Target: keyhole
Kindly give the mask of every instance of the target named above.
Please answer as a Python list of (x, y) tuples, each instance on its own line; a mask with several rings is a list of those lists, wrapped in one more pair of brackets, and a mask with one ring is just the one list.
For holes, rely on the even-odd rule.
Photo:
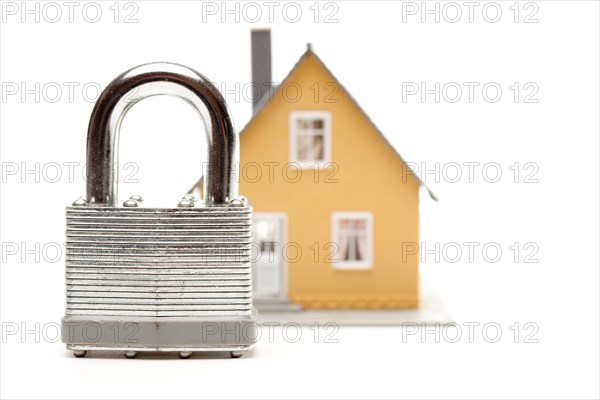
[(140, 195), (144, 200), (142, 207), (176, 207), (181, 198), (194, 183), (200, 178), (206, 155), (206, 131), (203, 121), (194, 109), (184, 101), (176, 97), (163, 95), (147, 98), (134, 105), (124, 118), (121, 128), (117, 168), (118, 174), (118, 204), (120, 205), (132, 195)]

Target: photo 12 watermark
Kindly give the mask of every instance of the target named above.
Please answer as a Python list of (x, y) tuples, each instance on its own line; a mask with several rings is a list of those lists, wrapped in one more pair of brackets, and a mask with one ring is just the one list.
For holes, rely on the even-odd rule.
[(457, 82), (402, 82), (401, 91), (401, 95), (402, 103), (459, 103), (464, 104), (483, 103), (492, 104), (502, 102), (510, 102), (522, 104), (536, 104), (540, 102), (539, 98), (540, 86), (535, 82), (513, 82), (505, 84), (492, 81), (484, 82), (469, 81)]
[(455, 1), (402, 1), (401, 23), (445, 23), (449, 24), (464, 23), (472, 24), (479, 22), (494, 24), (504, 21), (509, 21), (513, 23), (532, 24), (539, 24), (539, 16), (540, 6), (537, 2), (511, 1), (490, 2), (468, 1), (459, 2)]
[(444, 242), (437, 241), (435, 242), (402, 242), (400, 246), (401, 250), (401, 260), (405, 263), (412, 259), (417, 258), (422, 264), (431, 263), (448, 263), (452, 264), (461, 263), (467, 263), (472, 264), (476, 263), (491, 264), (495, 264), (501, 261), (507, 261), (516, 264), (535, 264), (539, 263), (540, 245), (534, 241), (521, 242), (475, 241), (468, 241), (458, 242), (454, 241)]
[(60, 2), (52, 1), (45, 2), (39, 1), (2, 1), (0, 4), (1, 20), (3, 24), (18, 23), (24, 24), (29, 23), (41, 23), (50, 24), (67, 23), (71, 24), (80, 22), (94, 24), (104, 21), (108, 21), (117, 24), (121, 23), (128, 24), (139, 23), (140, 3), (131, 1), (124, 2), (116, 1), (101, 1), (97, 2), (91, 1), (64, 1)]
[(288, 1), (284, 2), (274, 1), (265, 1), (261, 2), (251, 1), (221, 1), (217, 2), (209, 1), (202, 1), (201, 23), (213, 22), (224, 23), (243, 23), (256, 24), (285, 22), (291, 24), (302, 22), (311, 22), (315, 24), (339, 24), (341, 2), (328, 1), (324, 2), (310, 1)]
[(306, 82), (286, 81), (282, 83), (278, 82), (264, 82), (260, 84), (255, 82), (227, 81), (229, 82), (212, 82), (220, 91), (228, 103), (244, 103), (253, 104), (255, 98), (268, 103), (272, 103), (277, 100), (292, 104), (303, 102), (303, 104), (309, 103), (318, 104), (337, 104), (340, 100), (341, 87), (336, 81), (313, 81)]
[(464, 161), (458, 162), (454, 161), (446, 162), (409, 162), (405, 164), (409, 167), (404, 172), (402, 180), (405, 183), (414, 176), (418, 177), (421, 182), (426, 183), (449, 183), (453, 184), (462, 183), (482, 183), (495, 184), (501, 182), (509, 182), (517, 184), (536, 184), (540, 183), (540, 166), (537, 162), (531, 161), (516, 161), (507, 163), (495, 161)]
[(409, 343), (413, 342), (422, 343), (473, 343), (480, 342), (492, 344), (509, 341), (514, 343), (533, 344), (539, 343), (538, 335), (540, 328), (538, 324), (534, 322), (524, 322), (526, 323), (515, 322), (510, 325), (503, 325), (497, 322), (476, 322), (470, 321), (461, 323), (439, 323), (432, 324), (409, 322), (402, 323), (402, 332), (401, 339), (402, 343)]
[[(46, 183), (50, 184), (63, 183), (73, 183), (87, 180), (87, 172), (88, 164), (75, 161), (50, 161), (46, 162), (34, 161), (5, 161), (0, 164), (1, 169), (0, 178), (3, 184), (19, 183), (22, 184), (34, 184)], [(139, 176), (140, 168), (139, 163), (127, 161), (113, 163), (111, 168), (112, 174), (120, 184), (136, 184), (140, 182)]]
[[(259, 183), (267, 183), (271, 184), (276, 183), (297, 183), (304, 178), (310, 179), (311, 183), (336, 184), (340, 182), (339, 175), (340, 168), (338, 164), (334, 162), (323, 162), (315, 161), (306, 166), (302, 165), (298, 162), (261, 161), (263, 162), (248, 161), (243, 163), (238, 163), (232, 174), (231, 178), (234, 182), (254, 184)], [(210, 174), (215, 174), (219, 171), (213, 171), (210, 167), (209, 163), (203, 161), (201, 177), (206, 177)]]

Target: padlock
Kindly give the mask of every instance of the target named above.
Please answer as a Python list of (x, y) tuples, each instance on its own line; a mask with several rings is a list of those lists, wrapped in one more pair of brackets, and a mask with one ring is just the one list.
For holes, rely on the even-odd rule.
[[(129, 359), (142, 351), (171, 351), (186, 359), (195, 351), (227, 351), (235, 359), (252, 347), (257, 337), (256, 312), (252, 305), (251, 272), (251, 238), (252, 210), (246, 199), (237, 193), (239, 142), (222, 95), (206, 77), (184, 66), (170, 63), (149, 63), (130, 69), (116, 78), (105, 88), (94, 107), (88, 128), (87, 147), (87, 195), (75, 201), (66, 211), (66, 312), (62, 322), (62, 340), (75, 356), (83, 358), (89, 350), (120, 351)], [(186, 196), (174, 208), (144, 208), (141, 196), (133, 196), (120, 207), (117, 203), (117, 172), (114, 167), (117, 155), (119, 131), (124, 115), (135, 104), (146, 97), (163, 94), (181, 97), (199, 113), (206, 127), (208, 146), (207, 167), (204, 177), (203, 201)]]

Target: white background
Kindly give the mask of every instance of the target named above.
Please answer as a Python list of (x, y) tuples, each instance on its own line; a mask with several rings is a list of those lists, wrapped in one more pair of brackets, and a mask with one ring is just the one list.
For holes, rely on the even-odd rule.
[[(64, 257), (25, 255), (22, 248), (48, 248), (64, 240), (64, 207), (85, 192), (80, 166), (85, 163), (86, 129), (93, 102), (86, 101), (80, 88), (90, 81), (103, 87), (123, 70), (148, 61), (165, 60), (189, 65), (228, 89), (250, 82), (250, 28), (272, 27), (274, 81), (281, 81), (311, 41), (314, 49), (407, 161), (433, 168), (436, 163), (499, 163), (503, 176), (497, 183), (487, 182), (479, 166), (471, 183), (466, 175), (456, 183), (429, 175), (423, 179), (441, 200), (437, 204), (421, 193), (422, 240), (428, 247), (463, 242), (496, 243), (504, 250), (498, 263), (486, 262), (479, 247), (472, 263), (465, 254), (456, 264), (430, 255), (421, 266), (422, 275), (432, 282), (456, 322), (498, 323), (504, 333), (498, 343), (488, 343), (479, 328), (470, 344), (466, 330), (457, 344), (417, 334), (402, 341), (402, 328), (341, 328), (336, 337), (340, 343), (314, 343), (312, 330), (305, 329), (299, 343), (289, 343), (277, 329), (272, 343), (264, 337), (252, 354), (238, 360), (204, 357), (191, 359), (74, 359), (61, 345), (32, 335), (4, 335), (1, 350), (1, 395), (7, 398), (130, 398), (252, 397), (599, 398), (598, 152), (599, 148), (599, 5), (593, 1), (567, 2), (537, 1), (537, 24), (522, 21), (533, 10), (520, 3), (519, 23), (514, 23), (513, 2), (498, 2), (503, 14), (497, 24), (485, 21), (480, 3), (470, 24), (464, 4), (462, 20), (454, 23), (428, 16), (424, 24), (418, 15), (403, 15), (403, 2), (338, 2), (337, 23), (324, 23), (324, 3), (316, 24), (310, 2), (301, 2), (302, 16), (297, 24), (286, 21), (279, 5), (270, 24), (262, 1), (263, 18), (255, 24), (231, 16), (205, 15), (200, 2), (137, 2), (136, 23), (123, 23), (124, 16), (135, 9), (121, 4), (117, 24), (110, 2), (100, 4), (103, 14), (98, 23), (86, 22), (81, 13), (84, 3), (78, 4), (72, 24), (61, 1), (62, 19), (53, 24), (54, 9), (35, 23), (35, 16), (3, 15), (0, 46), (0, 71), (3, 88), (0, 119), (2, 168), (5, 173), (15, 166), (33, 169), (39, 162), (40, 174), (3, 175), (1, 201), (3, 260), (1, 271), (1, 314), (4, 333), (7, 327), (53, 327), (64, 311)], [(201, 125), (192, 110), (173, 99), (151, 98), (132, 109), (122, 130), (121, 161), (139, 164), (138, 183), (121, 185), (124, 197), (137, 192), (156, 205), (174, 205), (198, 176), (202, 153)], [(477, 89), (472, 104), (465, 93), (458, 103), (415, 96), (402, 100), (403, 82), (449, 83), (496, 82), (504, 91), (497, 103), (487, 102)], [(241, 93), (225, 95), (237, 127), (242, 128), (250, 117), (251, 106)], [(511, 84), (533, 82), (539, 87), (535, 103), (513, 102)], [(34, 89), (37, 82), (51, 90), (55, 82), (64, 89), (56, 103), (57, 92), (7, 96), (6, 89), (23, 84)], [(537, 183), (514, 182), (513, 163), (535, 163)], [(515, 263), (511, 244), (536, 243), (538, 263), (525, 263), (523, 248)], [(72, 183), (64, 166), (56, 183), (54, 164), (78, 163)], [(536, 343), (524, 343), (524, 323), (537, 324)], [(71, 100), (65, 82), (79, 83)], [(518, 344), (509, 328), (520, 323)], [(6, 245), (17, 244), (18, 254), (6, 252)]]

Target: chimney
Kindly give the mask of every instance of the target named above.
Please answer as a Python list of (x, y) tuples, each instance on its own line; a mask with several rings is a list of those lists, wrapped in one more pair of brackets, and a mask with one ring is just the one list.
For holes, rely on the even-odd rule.
[(262, 96), (269, 95), (272, 83), (271, 70), (271, 38), (269, 29), (251, 30), (251, 46), (252, 68), (252, 81), (254, 85), (253, 96), (253, 115), (257, 110), (257, 105)]

